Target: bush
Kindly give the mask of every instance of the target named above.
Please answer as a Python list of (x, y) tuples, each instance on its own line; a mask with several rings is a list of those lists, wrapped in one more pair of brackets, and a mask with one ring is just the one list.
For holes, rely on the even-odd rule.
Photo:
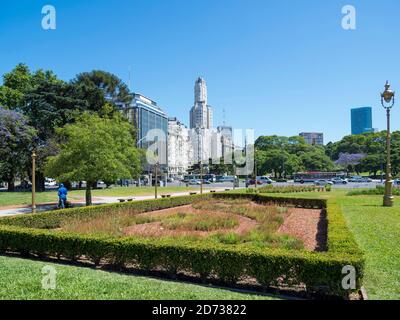
[(264, 186), (257, 189), (259, 193), (287, 193), (308, 192), (321, 192), (325, 191), (325, 187), (316, 186), (312, 185), (308, 186), (303, 185), (299, 186), (278, 186), (266, 185), (268, 186)]
[[(209, 244), (195, 243), (183, 239), (178, 242), (173, 239), (157, 239), (113, 238), (105, 236), (85, 235), (62, 232), (52, 232), (43, 228), (53, 228), (58, 226), (62, 220), (80, 216), (93, 216), (106, 214), (116, 210), (129, 208), (136, 212), (150, 211), (175, 206), (189, 204), (194, 200), (210, 196), (181, 197), (121, 204), (116, 204), (85, 208), (81, 208), (0, 219), (0, 250), (45, 256), (62, 257), (73, 260), (83, 256), (96, 264), (103, 262), (111, 263), (118, 266), (133, 265), (142, 270), (164, 270), (172, 275), (182, 272), (194, 273), (203, 279), (217, 278), (229, 285), (247, 277), (254, 277), (262, 286), (281, 285), (306, 285), (308, 291), (314, 292), (324, 288), (324, 293), (344, 297), (350, 292), (341, 288), (342, 268), (347, 265), (355, 266), (357, 273), (357, 288), (360, 288), (363, 275), (364, 262), (363, 257), (347, 227), (340, 207), (334, 200), (302, 199), (246, 194), (214, 194), (215, 197), (249, 198), (260, 202), (286, 204), (327, 209), (328, 227), (328, 252), (321, 253), (298, 250), (263, 248), (245, 248), (235, 244), (226, 245), (222, 243)], [(235, 243), (236, 239), (227, 237), (226, 241)]]
[[(347, 193), (348, 196), (365, 195), (384, 195), (385, 193), (385, 187), (383, 186), (379, 186), (379, 185), (374, 189), (368, 189), (354, 190)], [(398, 187), (394, 187), (393, 190), (393, 195), (398, 196), (400, 196), (400, 188)]]

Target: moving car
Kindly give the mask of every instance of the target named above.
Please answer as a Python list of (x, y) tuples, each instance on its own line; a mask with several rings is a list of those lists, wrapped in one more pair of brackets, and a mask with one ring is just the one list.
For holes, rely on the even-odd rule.
[(189, 184), (192, 185), (201, 185), (201, 181), (198, 179), (191, 179), (190, 181), (189, 179)]
[(316, 186), (321, 186), (331, 185), (335, 184), (331, 181), (327, 180), (322, 180), (323, 179), (319, 180), (316, 180), (315, 183)]
[(349, 180), (345, 179), (339, 177), (335, 177), (337, 178), (332, 178), (330, 181), (334, 184), (346, 184), (349, 182), (347, 181)]
[(271, 184), (276, 181), (274, 181), (268, 177), (264, 176), (260, 176), (262, 177), (257, 177), (257, 181), (261, 183), (259, 184)]

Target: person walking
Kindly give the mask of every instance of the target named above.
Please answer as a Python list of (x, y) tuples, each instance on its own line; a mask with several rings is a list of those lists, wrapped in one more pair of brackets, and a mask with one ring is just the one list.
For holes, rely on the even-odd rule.
[(59, 205), (57, 206), (61, 209), (65, 209), (66, 208), (67, 198), (68, 191), (65, 187), (63, 183), (61, 183), (58, 190)]

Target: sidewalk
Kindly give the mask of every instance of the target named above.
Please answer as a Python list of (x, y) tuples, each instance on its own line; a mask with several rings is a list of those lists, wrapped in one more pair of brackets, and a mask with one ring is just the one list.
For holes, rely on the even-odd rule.
[[(149, 196), (126, 197), (93, 197), (93, 204), (96, 205), (104, 204), (119, 203), (119, 199), (126, 199), (131, 198), (135, 201), (147, 200), (154, 199), (154, 195), (147, 195)], [(0, 217), (13, 216), (13, 215), (28, 214), (32, 212), (30, 205), (24, 207), (12, 208), (2, 209), (0, 206)], [(56, 203), (52, 204), (37, 204), (37, 212), (43, 212), (53, 210), (57, 207)], [(171, 197), (175, 197), (189, 195), (189, 192), (179, 192), (175, 193), (171, 193)], [(73, 206), (84, 206), (85, 202), (73, 202)], [(225, 188), (216, 188), (212, 189), (218, 192), (225, 191)], [(211, 191), (208, 189), (203, 191), (203, 193), (208, 193)], [(158, 192), (158, 198), (161, 198), (162, 192)], [(196, 191), (199, 193), (201, 191)], [(170, 194), (169, 192), (165, 194)]]

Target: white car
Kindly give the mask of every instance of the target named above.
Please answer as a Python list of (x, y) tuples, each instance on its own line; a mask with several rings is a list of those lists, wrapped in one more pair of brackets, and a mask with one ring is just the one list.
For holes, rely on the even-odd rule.
[(275, 182), (276, 181), (274, 181), (268, 177), (264, 176), (260, 176), (262, 177), (257, 177), (257, 184), (271, 184)]
[(189, 184), (192, 185), (201, 185), (201, 181), (198, 179), (191, 179), (190, 181), (189, 179)]
[(320, 179), (322, 180), (317, 180), (313, 183), (317, 186), (321, 186), (331, 185), (335, 184), (331, 181), (325, 180)]
[(348, 182), (348, 180), (346, 179), (341, 178), (337, 177), (336, 178), (332, 178), (330, 181), (334, 183), (332, 184), (347, 184)]

